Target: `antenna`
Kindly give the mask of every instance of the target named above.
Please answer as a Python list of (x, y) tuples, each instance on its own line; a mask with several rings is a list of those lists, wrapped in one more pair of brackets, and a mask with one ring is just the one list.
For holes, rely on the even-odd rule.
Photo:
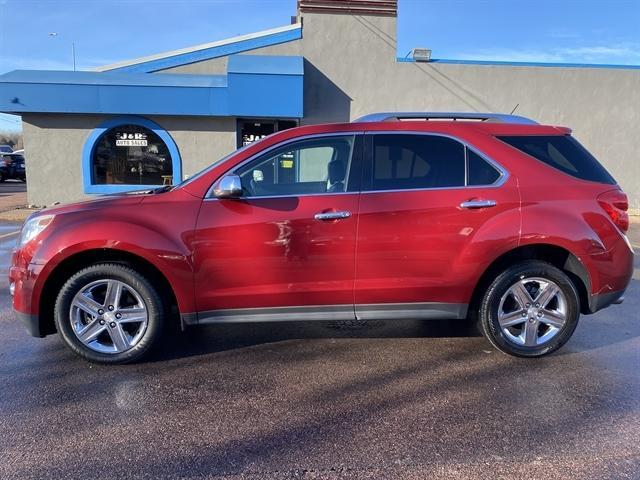
[(519, 103), (516, 104), (516, 105), (510, 113), (511, 114), (513, 114), (519, 106)]

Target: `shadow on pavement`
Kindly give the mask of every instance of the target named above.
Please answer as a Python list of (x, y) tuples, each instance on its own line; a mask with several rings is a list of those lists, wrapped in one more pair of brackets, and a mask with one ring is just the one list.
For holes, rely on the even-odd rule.
[(382, 339), (407, 338), (477, 337), (481, 335), (470, 321), (462, 320), (455, 321), (447, 320), (408, 320), (335, 322), (269, 322), (238, 324), (225, 324), (191, 327), (184, 332), (180, 332), (167, 336), (150, 361), (163, 361), (171, 359), (210, 354), (218, 352), (292, 340), (319, 339)]

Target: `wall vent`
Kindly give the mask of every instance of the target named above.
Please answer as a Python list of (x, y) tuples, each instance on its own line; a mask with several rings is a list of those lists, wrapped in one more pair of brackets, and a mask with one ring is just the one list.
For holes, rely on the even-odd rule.
[(431, 49), (423, 48), (415, 48), (411, 50), (411, 57), (414, 61), (419, 62), (429, 62), (431, 59), (431, 53), (432, 53)]

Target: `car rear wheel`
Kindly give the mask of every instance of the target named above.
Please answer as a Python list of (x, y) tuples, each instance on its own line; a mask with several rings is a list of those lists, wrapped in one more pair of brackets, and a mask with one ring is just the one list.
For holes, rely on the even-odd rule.
[(90, 266), (74, 274), (63, 286), (58, 296), (55, 307), (55, 321), (57, 329), (67, 346), (78, 355), (90, 361), (101, 363), (130, 363), (141, 359), (148, 353), (161, 335), (165, 310), (161, 297), (153, 284), (137, 271), (127, 266), (113, 263), (104, 263)]
[(576, 328), (580, 312), (578, 292), (570, 278), (560, 270), (552, 265), (543, 261), (529, 260), (508, 268), (498, 275), (491, 284), (482, 299), (478, 313), (479, 326), (482, 332), (495, 347), (508, 354), (524, 357), (538, 357), (551, 353), (559, 348), (567, 342)]

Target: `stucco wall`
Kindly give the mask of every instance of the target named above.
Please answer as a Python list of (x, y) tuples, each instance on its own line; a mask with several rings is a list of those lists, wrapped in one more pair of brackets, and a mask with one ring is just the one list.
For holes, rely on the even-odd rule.
[(396, 19), (388, 17), (308, 14), (304, 14), (304, 36), (302, 53), (305, 57), (305, 106), (305, 123), (351, 119), (374, 111), (474, 111), (509, 112), (518, 104), (517, 114), (528, 116), (542, 123), (572, 127), (575, 135), (610, 171), (629, 195), (632, 208), (640, 209), (640, 173), (638, 125), (640, 121), (640, 70), (628, 69), (497, 66), (426, 63), (397, 63), (396, 58)]
[[(427, 63), (399, 63), (396, 59), (396, 19), (391, 17), (318, 14), (306, 13), (303, 18), (303, 39), (252, 51), (246, 54), (301, 55), (305, 56), (305, 117), (301, 123), (348, 121), (366, 113), (391, 110), (426, 111), (478, 111), (509, 112), (518, 104), (516, 113), (550, 124), (569, 126), (580, 141), (602, 162), (621, 184), (629, 196), (632, 209), (640, 209), (640, 167), (637, 128), (640, 118), (640, 70), (628, 69), (502, 66)], [(24, 115), (25, 143), (29, 164), (29, 202), (40, 205), (83, 197), (79, 165), (82, 147), (88, 134), (104, 116)], [(235, 148), (235, 118), (151, 117), (173, 136), (181, 153), (184, 173), (190, 175)], [(219, 58), (165, 70), (165, 73), (226, 74), (227, 58)]]
[[(220, 57), (212, 59), (162, 70), (156, 73), (171, 73), (207, 75), (222, 74), (227, 74), (228, 57)], [(274, 55), (297, 56), (301, 55), (302, 45), (302, 40), (296, 40), (290, 42), (264, 47), (246, 52), (245, 54), (258, 55)]]
[[(41, 206), (49, 205), (54, 202), (67, 202), (87, 198), (83, 191), (81, 164), (83, 146), (91, 131), (105, 120), (108, 116), (70, 115), (39, 115), (29, 114), (23, 116), (25, 147), (27, 159), (28, 200), (30, 204)], [(229, 118), (186, 117), (148, 117), (168, 131), (177, 145), (181, 156), (184, 175), (191, 175), (236, 149), (235, 119)]]

